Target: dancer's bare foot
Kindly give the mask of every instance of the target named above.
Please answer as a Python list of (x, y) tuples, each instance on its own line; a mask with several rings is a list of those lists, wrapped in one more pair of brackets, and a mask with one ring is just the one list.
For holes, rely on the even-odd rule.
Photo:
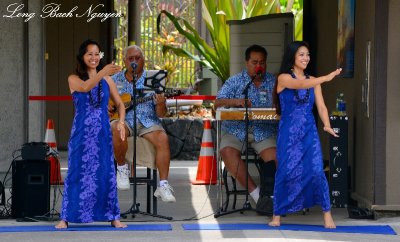
[(54, 227), (57, 229), (64, 229), (68, 228), (68, 222), (62, 220)]
[(125, 224), (121, 223), (121, 221), (119, 220), (115, 220), (111, 221), (111, 226), (117, 228), (125, 228), (128, 226)]
[(323, 213), (324, 225), (325, 228), (333, 229), (337, 227), (336, 226), (333, 220), (333, 219), (332, 215), (330, 211)]
[(268, 223), (269, 226), (277, 227), (280, 226), (280, 216), (275, 215), (274, 214), (272, 219), (271, 222)]

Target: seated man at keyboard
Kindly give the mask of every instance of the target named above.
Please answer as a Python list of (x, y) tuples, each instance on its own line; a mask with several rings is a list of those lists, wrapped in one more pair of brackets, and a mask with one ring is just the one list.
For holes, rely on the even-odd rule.
[[(264, 47), (257, 45), (252, 45), (245, 50), (245, 61), (246, 69), (228, 79), (219, 91), (215, 103), (215, 108), (221, 107), (230, 108), (241, 108), (245, 107), (245, 94), (247, 88), (248, 94), (248, 108), (272, 108), (273, 104), (272, 99), (272, 95), (275, 81), (275, 77), (271, 74), (266, 72), (266, 66), (267, 52)], [(253, 120), (249, 120), (249, 128), (247, 133), (245, 128), (245, 121), (229, 121), (227, 120), (222, 122), (221, 128), (222, 132), (221, 134), (220, 153), (226, 168), (235, 179), (244, 187), (246, 183), (246, 176), (247, 170), (244, 162), (241, 158), (242, 151), (244, 152), (246, 148), (245, 139), (248, 133), (248, 141), (260, 157), (265, 162), (274, 161), (276, 158), (276, 140), (277, 123), (273, 121)], [(256, 185), (251, 176), (248, 176), (248, 191), (253, 200), (257, 203), (259, 198), (260, 187)]]

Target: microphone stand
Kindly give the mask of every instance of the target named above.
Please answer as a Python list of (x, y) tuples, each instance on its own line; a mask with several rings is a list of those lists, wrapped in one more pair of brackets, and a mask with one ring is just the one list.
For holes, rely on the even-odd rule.
[(248, 189), (248, 178), (249, 174), (248, 169), (248, 155), (249, 147), (248, 136), (249, 136), (248, 132), (249, 126), (248, 103), (249, 100), (248, 95), (248, 90), (255, 77), (246, 85), (246, 86), (243, 92), (244, 92), (245, 96), (245, 127), (246, 133), (245, 138), (246, 150), (245, 154), (246, 174), (246, 189), (245, 202), (243, 206), (243, 210), (251, 210), (252, 208), (250, 203), (248, 199), (249, 194)]
[(121, 214), (121, 217), (126, 218), (126, 214), (131, 214), (133, 218), (134, 218), (136, 214), (148, 215), (151, 216), (165, 219), (172, 220), (172, 217), (169, 217), (156, 214), (152, 213), (144, 212), (139, 210), (140, 203), (137, 203), (137, 179), (136, 154), (137, 148), (136, 150), (137, 132), (136, 123), (137, 113), (136, 109), (137, 105), (137, 91), (136, 84), (138, 76), (137, 75), (136, 71), (137, 64), (135, 63), (136, 65), (132, 64), (131, 65), (133, 69), (132, 91), (133, 113), (134, 126), (133, 129), (133, 174), (134, 172), (133, 179), (133, 203), (128, 211), (125, 212)]
[(245, 201), (242, 208), (229, 211), (223, 211), (221, 206), (220, 210), (213, 216), (216, 218), (221, 216), (238, 212), (242, 213), (247, 210), (254, 210), (251, 205), (249, 201), (248, 182), (249, 175), (248, 166), (249, 144), (248, 140), (249, 132), (248, 134), (249, 124), (249, 119), (248, 110), (249, 106), (248, 103), (249, 99), (248, 94), (248, 90), (250, 86), (253, 82), (256, 77), (256, 74), (246, 85), (242, 93), (243, 94), (245, 95), (245, 126), (246, 133), (244, 143), (245, 141), (246, 146), (245, 155), (245, 166), (246, 172), (245, 193)]

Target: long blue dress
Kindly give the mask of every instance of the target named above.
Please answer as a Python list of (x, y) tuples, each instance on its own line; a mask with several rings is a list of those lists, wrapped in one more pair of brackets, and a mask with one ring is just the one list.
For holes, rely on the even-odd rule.
[(309, 208), (315, 205), (320, 205), (324, 212), (331, 210), (328, 184), (323, 169), (323, 160), (320, 142), (315, 121), (312, 111), (315, 98), (313, 87), (308, 90), (295, 90), (286, 88), (279, 94), (279, 98), (281, 106), (281, 117), (277, 139), (277, 154), (278, 166), (276, 176), (274, 195), (274, 215), (283, 215), (299, 211), (305, 208)]
[(118, 201), (113, 154), (112, 138), (107, 108), (109, 96), (109, 86), (103, 78), (101, 90), (101, 101), (98, 100), (98, 85), (91, 90), (91, 95), (89, 93), (75, 91), (72, 95), (75, 109), (75, 114), (72, 127), (70, 139), (68, 145), (68, 171), (64, 186), (64, 193), (61, 214), (61, 219), (68, 222), (81, 223), (87, 223), (95, 221), (111, 221), (120, 219), (120, 212)]

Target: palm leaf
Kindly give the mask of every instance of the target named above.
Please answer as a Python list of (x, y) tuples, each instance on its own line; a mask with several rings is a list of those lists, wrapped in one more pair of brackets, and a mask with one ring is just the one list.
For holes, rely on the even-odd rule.
[(302, 40), (303, 38), (303, 33), (302, 29), (303, 23), (303, 9), (299, 10), (301, 11), (298, 11), (295, 17), (295, 40)]
[[(219, 53), (217, 53), (216, 49), (208, 45), (207, 43), (190, 24), (185, 20), (174, 16), (168, 12), (163, 9), (157, 17), (157, 32), (160, 33), (160, 29), (161, 17), (163, 15), (167, 16), (169, 20), (173, 23), (178, 32), (184, 36), (196, 49), (204, 59), (200, 59), (198, 56), (191, 54), (183, 49), (167, 45), (163, 45), (163, 52), (171, 51), (180, 56), (192, 59), (211, 68), (214, 73), (223, 80), (226, 80), (229, 76), (229, 61), (224, 60), (225, 57)], [(221, 46), (222, 53), (228, 53), (227, 49), (225, 52)]]

